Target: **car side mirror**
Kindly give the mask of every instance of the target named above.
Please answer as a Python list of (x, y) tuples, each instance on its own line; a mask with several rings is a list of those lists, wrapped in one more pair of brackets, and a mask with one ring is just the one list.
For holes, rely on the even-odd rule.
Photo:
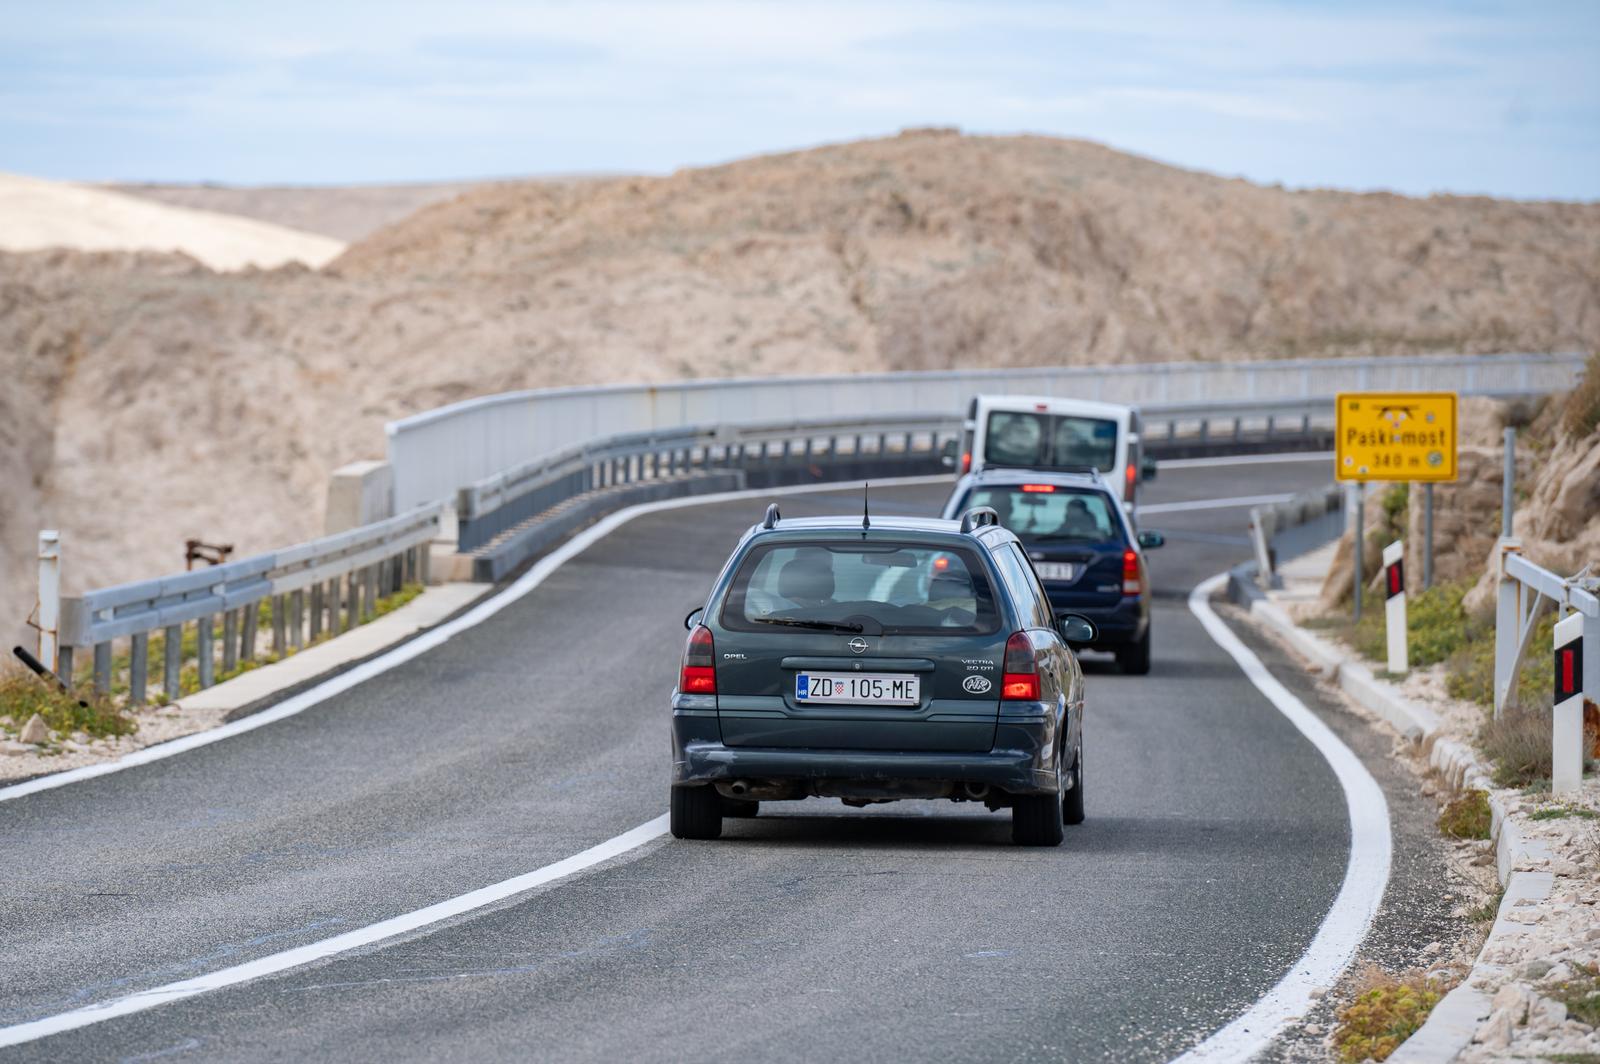
[(686, 630), (693, 630), (702, 620), (705, 612), (704, 607), (698, 607), (687, 614), (684, 620), (684, 626)]
[(1141, 479), (1146, 481), (1156, 479), (1158, 466), (1154, 458), (1146, 456), (1141, 459)]
[(1140, 531), (1137, 538), (1141, 549), (1154, 549), (1162, 547), (1165, 542), (1164, 534), (1158, 531)]
[(1077, 646), (1091, 644), (1098, 638), (1098, 630), (1092, 622), (1080, 615), (1067, 613), (1059, 616), (1057, 622), (1058, 629), (1064, 641), (1071, 645)]

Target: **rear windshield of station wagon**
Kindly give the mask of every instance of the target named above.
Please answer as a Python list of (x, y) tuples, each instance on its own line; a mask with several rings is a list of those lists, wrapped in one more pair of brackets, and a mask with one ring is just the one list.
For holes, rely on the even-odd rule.
[(722, 613), (723, 625), (741, 631), (815, 631), (873, 634), (987, 634), (998, 630), (998, 616), (990, 583), (974, 551), (892, 543), (790, 543), (755, 546), (743, 560), (733, 582)]

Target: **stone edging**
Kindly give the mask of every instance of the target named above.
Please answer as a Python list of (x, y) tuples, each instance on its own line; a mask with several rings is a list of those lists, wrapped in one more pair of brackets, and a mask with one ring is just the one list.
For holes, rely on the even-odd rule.
[(1440, 734), (1440, 719), (1431, 710), (1400, 695), (1340, 648), (1295, 624), (1283, 609), (1258, 593), (1249, 597), (1249, 614), (1281, 636), (1321, 674), (1337, 683), (1352, 699), (1384, 719), (1404, 737), (1423, 746), (1431, 763), (1450, 785), (1458, 789), (1482, 789), (1488, 793), (1492, 817), (1491, 837), (1495, 838), (1497, 878), (1506, 889), (1492, 929), (1466, 977), (1435, 1006), (1424, 1025), (1388, 1058), (1392, 1064), (1420, 1064), (1455, 1059), (1471, 1042), (1479, 1026), (1493, 1012), (1490, 996), (1472, 985), (1491, 975), (1503, 974), (1500, 966), (1486, 960), (1500, 945), (1521, 934), (1524, 928), (1505, 919), (1518, 900), (1543, 900), (1552, 892), (1554, 875), (1546, 868), (1551, 855), (1545, 844), (1526, 838), (1507, 814), (1506, 806), (1495, 794), (1488, 769), (1465, 744)]

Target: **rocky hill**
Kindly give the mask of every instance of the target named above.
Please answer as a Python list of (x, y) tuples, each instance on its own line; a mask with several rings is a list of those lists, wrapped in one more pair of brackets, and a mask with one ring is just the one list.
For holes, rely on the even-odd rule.
[(0, 509), (0, 624), (21, 618), (30, 603), (32, 537), (43, 524), (64, 529), (71, 585), (91, 585), (173, 569), (189, 534), (259, 549), (318, 532), (326, 473), (340, 462), (381, 453), (383, 420), (475, 394), (515, 387), (705, 376), (1028, 364), (1600, 348), (1600, 205), (1280, 190), (1176, 169), (1088, 143), (1032, 137), (980, 138), (930, 131), (645, 178), (483, 185), (374, 233), (323, 268), (218, 273), (185, 256), (48, 250), (0, 257), (0, 476), (10, 505)]

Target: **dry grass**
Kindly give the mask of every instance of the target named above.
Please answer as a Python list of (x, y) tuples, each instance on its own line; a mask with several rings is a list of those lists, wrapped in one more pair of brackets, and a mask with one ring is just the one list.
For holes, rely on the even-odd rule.
[(1595, 352), (1588, 358), (1583, 378), (1576, 388), (1568, 394), (1562, 417), (1562, 427), (1576, 438), (1583, 439), (1600, 428), (1600, 352)]
[(1422, 971), (1414, 970), (1397, 977), (1374, 966), (1369, 966), (1360, 976), (1360, 989), (1352, 1002), (1340, 1010), (1334, 1040), (1340, 1060), (1351, 1064), (1368, 1059), (1383, 1061), (1421, 1025), (1442, 994), (1428, 986)]
[(1548, 709), (1508, 705), (1499, 719), (1487, 719), (1479, 734), (1479, 746), (1494, 764), (1493, 780), (1498, 787), (1529, 787), (1549, 780), (1552, 769), (1552, 715)]
[(1480, 790), (1471, 790), (1447, 804), (1438, 818), (1438, 826), (1442, 833), (1456, 838), (1467, 839), (1489, 839), (1491, 830), (1492, 818), (1487, 792)]

